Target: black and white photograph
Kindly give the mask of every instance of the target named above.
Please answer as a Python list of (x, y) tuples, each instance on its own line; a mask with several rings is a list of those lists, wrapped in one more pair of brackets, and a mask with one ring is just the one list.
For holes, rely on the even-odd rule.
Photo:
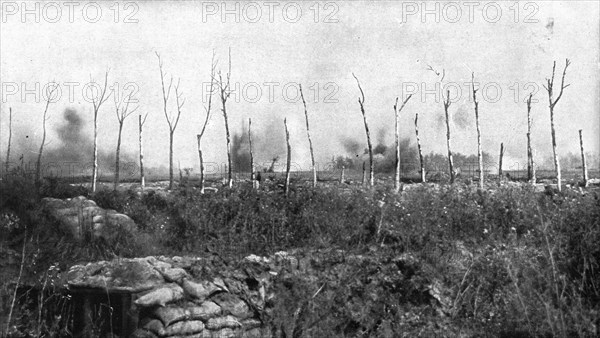
[(0, 0), (0, 337), (152, 338), (507, 337), (596, 337), (600, 335), (600, 2), (596, 0), (506, 0), (484, 1), (416, 0), (293, 0), (263, 1), (141, 0)]

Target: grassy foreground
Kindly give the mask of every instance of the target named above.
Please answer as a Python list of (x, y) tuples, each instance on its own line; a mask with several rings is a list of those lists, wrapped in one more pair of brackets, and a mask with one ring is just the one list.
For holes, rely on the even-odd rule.
[[(508, 336), (536, 337), (596, 336), (600, 322), (600, 201), (598, 191), (565, 190), (560, 194), (535, 192), (529, 184), (493, 183), (483, 191), (469, 184), (439, 185), (408, 185), (404, 192), (397, 195), (384, 186), (373, 189), (325, 184), (314, 189), (299, 183), (287, 198), (274, 182), (256, 191), (245, 185), (202, 194), (192, 187), (181, 187), (173, 192), (151, 191), (142, 194), (132, 189), (124, 191), (101, 190), (93, 194), (82, 188), (47, 181), (39, 190), (26, 178), (14, 177), (1, 183), (0, 210), (1, 248), (3, 256), (14, 255), (25, 269), (20, 284), (44, 286), (47, 295), (28, 301), (24, 295), (15, 303), (24, 308), (14, 313), (9, 328), (16, 336), (51, 336), (68, 330), (68, 316), (56, 300), (67, 299), (55, 277), (74, 263), (119, 257), (158, 255), (196, 255), (215, 254), (232, 261), (250, 254), (267, 255), (281, 250), (320, 251), (325, 250), (365, 256), (367, 260), (342, 262), (333, 253), (330, 260), (321, 261), (309, 277), (283, 276), (280, 302), (272, 305), (277, 309), (271, 321), (293, 324), (293, 336), (385, 337), (410, 336)], [(135, 234), (123, 233), (113, 244), (100, 240), (80, 244), (56, 231), (57, 227), (39, 208), (39, 199), (45, 196), (64, 198), (85, 195), (102, 206), (127, 214), (135, 220), (140, 230)], [(10, 310), (18, 270), (6, 269), (1, 283), (3, 299), (2, 331), (6, 332), (6, 312)], [(427, 300), (423, 286), (439, 284), (438, 307)], [(415, 264), (398, 263), (408, 255)], [(43, 302), (53, 296), (54, 302)]]

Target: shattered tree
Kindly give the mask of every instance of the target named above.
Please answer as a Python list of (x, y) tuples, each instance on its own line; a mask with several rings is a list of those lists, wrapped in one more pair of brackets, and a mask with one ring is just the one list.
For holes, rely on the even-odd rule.
[[(48, 109), (54, 94), (58, 87), (56, 84), (48, 93), (48, 87), (46, 91), (47, 97), (45, 108), (43, 115), (43, 130), (42, 139), (38, 153), (36, 168), (35, 178), (35, 182), (38, 186), (40, 184), (41, 174), (41, 162), (43, 151), (46, 141), (46, 136), (47, 132), (46, 127), (46, 123), (49, 118), (47, 115)], [(96, 170), (97, 162), (95, 158), (94, 165), (94, 171)], [(96, 155), (96, 142), (94, 142), (94, 149)]]
[(395, 192), (399, 192), (401, 184), (400, 180), (401, 168), (401, 164), (400, 141), (400, 134), (399, 115), (402, 110), (406, 104), (412, 96), (412, 93), (406, 97), (399, 109), (397, 107), (398, 103), (398, 99), (397, 97), (393, 107), (395, 115), (395, 136), (396, 158), (396, 162), (395, 181), (394, 188)]
[(311, 139), (310, 132), (308, 116), (307, 107), (305, 99), (303, 93), (301, 84), (299, 84), (299, 88), (301, 97), (304, 107), (304, 111), (306, 124), (307, 138), (308, 138), (310, 151), (312, 168), (313, 178), (313, 187), (316, 187), (317, 183), (317, 177), (315, 160), (312, 141)]
[(181, 94), (179, 91), (180, 80), (179, 78), (177, 84), (175, 87), (175, 92), (177, 111), (177, 116), (172, 116), (168, 109), (168, 100), (170, 96), (173, 82), (173, 77), (171, 76), (167, 90), (165, 87), (163, 65), (160, 55), (156, 52), (159, 64), (163, 97), (163, 110), (169, 129), (169, 190), (173, 189), (173, 150), (174, 134), (180, 118), (181, 113), (181, 109), (185, 103), (185, 99), (182, 100)]
[(211, 64), (210, 87), (209, 92), (208, 105), (204, 107), (206, 115), (205, 116), (203, 125), (199, 134), (197, 134), (197, 143), (199, 160), (200, 168), (200, 193), (204, 195), (205, 189), (205, 171), (201, 141), (206, 129), (208, 123), (210, 118), (212, 105), (212, 97), (214, 89), (215, 77), (216, 64), (215, 59), (215, 54), (213, 50), (213, 54)]
[(356, 77), (353, 72), (352, 76), (356, 79), (359, 90), (361, 95), (358, 99), (358, 101), (363, 118), (367, 139), (368, 150), (369, 156), (369, 184), (372, 188), (374, 185), (374, 173), (373, 152), (371, 140), (370, 133), (366, 117), (365, 108), (364, 109), (365, 96), (363, 90), (357, 77)]
[(421, 180), (424, 184), (426, 181), (426, 175), (424, 165), (424, 161), (421, 146), (419, 135), (418, 122), (418, 113), (416, 113), (415, 116), (414, 122), (415, 126), (415, 130), (417, 146), (418, 153), (420, 164), (420, 172)]
[(9, 110), (9, 132), (7, 149), (5, 165), (5, 174), (8, 174), (9, 170), (10, 154), (11, 149), (12, 133), (12, 107), (10, 107)]
[(133, 89), (126, 99), (126, 104), (124, 108), (121, 107), (122, 102), (118, 102), (118, 95), (115, 94), (114, 96), (116, 115), (119, 123), (117, 143), (116, 150), (114, 186), (114, 191), (116, 191), (119, 183), (120, 165), (120, 152), (122, 136), (122, 131), (125, 119), (136, 111), (139, 107), (135, 107), (133, 110), (129, 111), (129, 105), (132, 100)]
[(444, 103), (445, 119), (447, 130), (446, 138), (447, 138), (448, 163), (449, 167), (450, 181), (451, 185), (455, 180), (455, 174), (453, 166), (453, 159), (451, 147), (450, 121), (449, 120), (449, 108), (451, 104), (450, 97), (450, 93), (448, 89)]
[(289, 194), (290, 184), (290, 180), (291, 158), (291, 153), (290, 136), (287, 124), (287, 120), (285, 118), (284, 120), (284, 124), (286, 137), (287, 151), (286, 172), (285, 181), (285, 185), (284, 189), (285, 191), (285, 195), (288, 196)]
[(476, 95), (477, 89), (475, 89), (474, 77), (474, 73), (472, 73), (472, 96), (474, 104), (475, 117), (476, 121), (477, 141), (478, 158), (479, 176), (479, 188), (483, 190), (484, 184), (484, 180), (483, 159), (481, 141), (481, 135), (479, 119), (479, 103), (477, 100)]
[(143, 118), (141, 112), (138, 116), (139, 141), (139, 152), (140, 174), (140, 183), (142, 191), (144, 190), (145, 186), (145, 178), (144, 167), (143, 156), (144, 158), (143, 151), (143, 125), (145, 124), (148, 114), (148, 113), (145, 114)]
[(220, 97), (222, 105), (222, 112), (224, 120), (226, 139), (227, 144), (228, 172), (227, 186), (231, 189), (233, 185), (232, 168), (231, 145), (229, 126), (228, 121), (228, 117), (226, 108), (226, 104), (231, 94), (230, 84), (231, 66), (231, 48), (229, 48), (229, 54), (228, 71), (226, 75), (226, 81), (223, 80), (222, 72), (220, 70), (218, 73), (218, 82), (220, 89)]
[[(93, 162), (92, 185), (92, 192), (96, 191), (97, 180), (98, 164), (98, 149), (97, 145), (98, 133), (98, 126), (97, 122), (99, 109), (104, 102), (106, 102), (112, 93), (109, 93), (107, 97), (106, 95), (108, 74), (108, 70), (105, 74), (104, 85), (99, 98), (95, 96), (92, 99), (94, 119), (94, 131), (93, 154)], [(93, 81), (90, 75), (90, 82), (93, 83)]]
[(553, 157), (555, 169), (557, 180), (557, 188), (560, 193), (561, 189), (561, 171), (557, 148), (556, 139), (556, 132), (554, 114), (554, 109), (556, 105), (559, 101), (562, 96), (564, 89), (568, 87), (570, 84), (565, 85), (564, 82), (566, 74), (567, 69), (570, 64), (569, 59), (566, 59), (561, 81), (561, 84), (558, 96), (554, 100), (554, 81), (555, 77), (556, 61), (553, 64), (552, 75), (551, 79), (546, 79), (547, 83), (544, 87), (548, 91), (549, 104), (551, 127), (552, 144), (553, 152)]
[(531, 92), (527, 100), (527, 122), (528, 126), (527, 137), (527, 155), (528, 161), (527, 165), (528, 181), (531, 183), (536, 183), (536, 175), (534, 163), (531, 136), (532, 123), (531, 112), (532, 94)]
[(583, 142), (582, 131), (580, 128), (579, 132), (580, 148), (581, 153), (582, 169), (583, 173), (582, 174), (583, 182), (582, 182), (584, 187), (588, 187), (588, 173), (587, 168), (586, 159), (584, 151)]

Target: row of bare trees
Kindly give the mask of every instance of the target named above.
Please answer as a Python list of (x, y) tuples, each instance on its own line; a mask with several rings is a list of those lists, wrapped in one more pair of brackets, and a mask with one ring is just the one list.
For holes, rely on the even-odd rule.
[[(205, 134), (212, 111), (212, 93), (217, 88), (224, 121), (227, 146), (228, 169), (227, 182), (228, 188), (233, 186), (231, 144), (227, 111), (227, 102), (232, 92), (230, 85), (231, 77), (231, 49), (229, 49), (227, 73), (223, 75), (221, 70), (217, 71), (217, 62), (213, 51), (210, 74), (210, 94), (202, 121), (200, 133), (196, 135), (200, 165), (200, 177), (201, 193), (205, 188), (205, 174), (202, 147), (202, 139)], [(166, 74), (160, 54), (156, 53), (160, 74), (163, 103), (163, 111), (169, 130), (169, 189), (173, 189), (173, 157), (174, 135), (180, 119), (185, 100), (180, 89), (180, 78), (174, 86), (172, 74), (167, 86), (165, 80)], [(565, 84), (566, 71), (571, 62), (567, 58), (562, 75), (561, 81), (556, 98), (555, 81), (556, 62), (554, 61), (551, 78), (546, 80), (544, 87), (548, 93), (554, 166), (559, 192), (561, 188), (561, 173), (556, 141), (555, 108), (569, 84)], [(101, 107), (113, 93), (108, 90), (108, 70), (104, 77), (104, 84), (92, 100), (94, 128), (93, 153), (92, 192), (96, 190), (98, 171), (98, 118)], [(125, 119), (134, 113), (139, 107), (130, 108), (130, 103), (134, 101), (131, 92), (123, 97), (125, 102), (119, 99), (118, 94), (114, 96), (115, 110), (119, 126), (116, 150), (114, 187), (115, 191), (119, 183), (120, 155), (122, 132)], [(393, 105), (395, 124), (396, 168), (394, 186), (396, 193), (401, 189), (400, 172), (400, 113), (413, 95), (408, 95), (398, 108), (398, 97)], [(360, 94), (358, 101), (365, 128), (369, 159), (369, 185), (374, 186), (374, 167), (372, 143), (365, 108), (365, 94), (358, 78), (353, 72)], [(472, 95), (476, 123), (479, 178), (479, 187), (484, 188), (483, 151), (482, 153), (479, 105), (475, 83), (475, 76), (472, 72)], [(530, 182), (536, 182), (536, 176), (531, 135), (532, 123), (532, 93), (527, 100), (527, 174)], [(455, 181), (456, 172), (453, 166), (449, 109), (451, 105), (449, 89), (443, 96), (443, 106), (446, 125), (446, 136), (448, 156), (448, 164), (451, 184)], [(43, 115), (42, 141), (38, 153), (35, 181), (39, 184), (41, 177), (41, 162), (46, 141), (46, 123), (49, 118), (48, 109), (57, 86), (49, 90)], [(303, 105), (306, 125), (306, 132), (310, 150), (313, 187), (317, 185), (317, 176), (313, 145), (311, 137), (308, 110), (301, 84), (299, 90)], [(140, 177), (142, 190), (145, 186), (143, 144), (143, 127), (149, 114), (138, 115)], [(419, 113), (416, 113), (414, 119), (415, 133), (420, 163), (420, 174), (422, 182), (426, 181), (418, 124)], [(287, 195), (289, 189), (289, 175), (291, 156), (291, 148), (289, 142), (289, 131), (286, 118), (284, 123), (287, 147), (287, 157), (285, 190)], [(250, 148), (252, 186), (257, 186), (254, 164), (254, 156), (252, 146), (251, 118), (249, 119), (248, 134)], [(588, 179), (583, 144), (582, 130), (578, 130), (583, 168), (583, 183), (587, 184)], [(9, 135), (6, 159), (6, 169), (8, 172), (12, 134), (12, 108), (9, 110)], [(169, 100), (174, 90), (176, 113), (169, 108)], [(433, 71), (443, 82), (446, 71), (437, 72), (431, 66), (427, 69)], [(502, 156), (505, 150), (502, 145), (500, 157), (499, 174), (502, 173)], [(363, 183), (365, 183), (365, 165), (363, 161)]]
[[(553, 153), (558, 190), (561, 191), (561, 173), (556, 142), (556, 130), (554, 120), (554, 108), (562, 96), (564, 89), (570, 85), (564, 83), (567, 69), (571, 62), (567, 59), (565, 63), (558, 95), (554, 99), (554, 83), (556, 62), (554, 62), (551, 79), (546, 79), (547, 83), (544, 87), (548, 92), (550, 116)], [(479, 103), (477, 99), (477, 91), (474, 73), (472, 73), (472, 96), (474, 108), (477, 137), (477, 143), (479, 187), (484, 188), (484, 170), (483, 166), (482, 137), (479, 118)], [(365, 111), (365, 95), (357, 76), (352, 74), (357, 83), (360, 94), (358, 101), (364, 124), (366, 134), (369, 159), (369, 185), (374, 185), (373, 158), (373, 153), (370, 134)], [(451, 183), (455, 182), (456, 174), (453, 162), (451, 139), (449, 109), (451, 105), (449, 89), (447, 90), (443, 101), (443, 105), (446, 125), (446, 134), (449, 174)], [(535, 183), (536, 179), (531, 136), (532, 121), (531, 114), (532, 93), (527, 100), (527, 170), (529, 182)], [(408, 95), (399, 110), (397, 109), (398, 97), (393, 107), (395, 115), (396, 163), (395, 183), (394, 187), (396, 191), (400, 191), (400, 158), (399, 135), (399, 114), (412, 95)], [(416, 113), (414, 121), (418, 152), (420, 163), (420, 171), (422, 183), (426, 181), (423, 159), (419, 135), (418, 122), (418, 113)], [(583, 147), (582, 131), (580, 129), (579, 134), (583, 171), (583, 184), (587, 185), (588, 178)], [(429, 65), (428, 69), (434, 72), (443, 83), (446, 71), (438, 72)], [(502, 157), (504, 153), (504, 148), (502, 144), (499, 165), (499, 175), (502, 175)], [(363, 162), (363, 182), (365, 173)]]

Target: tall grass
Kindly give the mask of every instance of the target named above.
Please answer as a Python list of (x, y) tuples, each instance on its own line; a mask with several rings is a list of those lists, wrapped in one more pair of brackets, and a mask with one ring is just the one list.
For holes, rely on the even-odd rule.
[[(305, 251), (333, 250), (370, 256), (368, 263), (325, 261), (313, 272), (316, 278), (303, 279), (297, 276), (280, 277), (287, 287), (280, 290), (271, 323), (295, 323), (277, 328), (290, 334), (341, 336), (398, 334), (402, 332), (437, 334), (430, 324), (436, 321), (448, 326), (453, 333), (467, 332), (475, 336), (495, 332), (500, 336), (592, 336), (598, 333), (600, 314), (600, 201), (597, 191), (566, 190), (559, 194), (538, 193), (528, 184), (499, 184), (484, 190), (470, 185), (416, 185), (397, 195), (384, 186), (369, 191), (354, 187), (332, 185), (309, 188), (298, 183), (287, 198), (276, 183), (267, 183), (259, 191), (245, 185), (203, 194), (189, 185), (173, 192), (99, 191), (89, 196), (101, 207), (115, 209), (132, 217), (140, 227), (136, 234), (124, 234), (111, 243), (100, 240), (79, 244), (63, 234), (57, 235), (55, 225), (37, 208), (41, 194), (29, 194), (27, 181), (2, 182), (2, 191), (9, 191), (10, 198), (2, 198), (2, 212), (17, 214), (29, 234), (27, 252), (38, 252), (36, 258), (28, 256), (26, 266), (35, 261), (39, 272), (56, 263), (63, 269), (78, 261), (163, 254), (200, 255), (210, 252), (228, 259), (236, 259), (252, 253), (267, 255), (280, 250), (301, 249)], [(449, 301), (442, 306), (444, 314), (435, 313), (423, 288), (435, 284)], [(4, 235), (3, 242), (18, 248), (23, 230), (12, 230)], [(76, 192), (57, 186), (47, 189), (46, 195), (59, 192), (63, 197)], [(414, 257), (414, 264), (397, 263), (401, 255)]]

